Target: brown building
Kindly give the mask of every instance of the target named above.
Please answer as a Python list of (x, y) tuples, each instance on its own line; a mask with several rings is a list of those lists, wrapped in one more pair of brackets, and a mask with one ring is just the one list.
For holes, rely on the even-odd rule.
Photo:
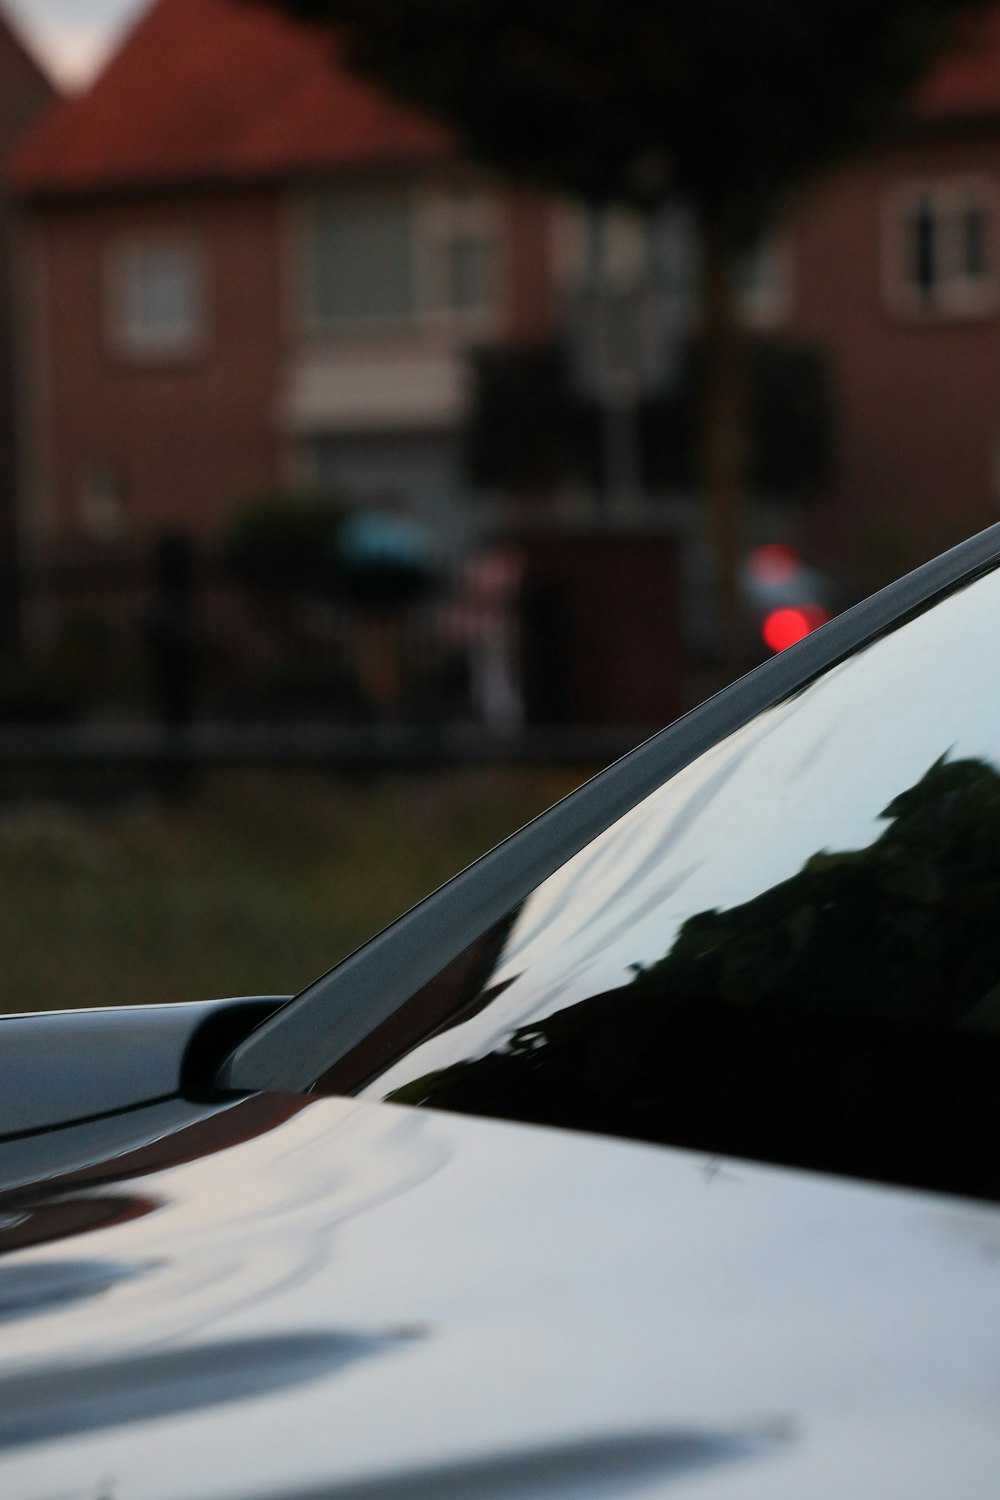
[(997, 12), (964, 51), (938, 65), (893, 137), (825, 183), (802, 208), (784, 239), (784, 327), (823, 344), (831, 365), (837, 404), (835, 476), (819, 517), (821, 535), (833, 550), (888, 573), (930, 556), (1000, 517), (1000, 17)]
[[(491, 515), (489, 497), (471, 495), (459, 458), (468, 399), (467, 352), (472, 345), (540, 340), (565, 320), (595, 267), (622, 302), (653, 309), (644, 331), (667, 345), (689, 330), (694, 317), (691, 233), (679, 211), (650, 228), (618, 213), (599, 226), (581, 211), (512, 192), (466, 164), (445, 131), (350, 75), (331, 54), (329, 39), (240, 0), (157, 0), (89, 94), (55, 107), (18, 154), (14, 179), (25, 208), (18, 239), (24, 297), (27, 461), (22, 495), (23, 535), (37, 543), (145, 537), (171, 523), (209, 531), (263, 491), (326, 488), (376, 503), (402, 504), (429, 522), (457, 554)], [(898, 570), (994, 519), (1000, 499), (1000, 19), (993, 19), (971, 47), (937, 68), (890, 139), (822, 185), (747, 270), (743, 309), (749, 325), (821, 346), (829, 362), (836, 405), (833, 476), (810, 502), (808, 528), (817, 551), (873, 574)], [(664, 507), (659, 495), (657, 514), (693, 515), (690, 501)], [(562, 504), (586, 511), (589, 496), (568, 492)]]
[(535, 248), (546, 211), (527, 196), (503, 190), (462, 161), (446, 132), (348, 74), (331, 54), (329, 38), (237, 0), (156, 0), (90, 93), (56, 107), (19, 154), (14, 180), (25, 204), (19, 250), (31, 280), (25, 351), (32, 383), (32, 451), (23, 503), (35, 541), (143, 537), (170, 523), (210, 531), (265, 491), (325, 488), (375, 502), (404, 505), (433, 524), (445, 545), (457, 548), (477, 515), (462, 478), (458, 439), (466, 400), (465, 353), (469, 345), (507, 338), (546, 317), (544, 280)]
[[(15, 519), (14, 501), (17, 470), (15, 440), (17, 428), (13, 346), (14, 342), (10, 202), (0, 182), (0, 546), (9, 550)], [(28, 129), (53, 100), (53, 87), (22, 42), (0, 7), (0, 168), (6, 183), (6, 164)]]

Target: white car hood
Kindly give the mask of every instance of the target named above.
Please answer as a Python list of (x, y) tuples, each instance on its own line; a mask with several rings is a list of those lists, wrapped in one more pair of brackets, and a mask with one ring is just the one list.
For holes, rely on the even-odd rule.
[(271, 1497), (441, 1497), (698, 1496), (706, 1500), (908, 1500), (1000, 1494), (1000, 1210), (983, 1205), (598, 1138), (353, 1101), (295, 1102), (281, 1124), (190, 1160), (108, 1184), (65, 1184), (29, 1213), (49, 1214), (63, 1236), (0, 1256), (0, 1494), (11, 1500), (172, 1500)]

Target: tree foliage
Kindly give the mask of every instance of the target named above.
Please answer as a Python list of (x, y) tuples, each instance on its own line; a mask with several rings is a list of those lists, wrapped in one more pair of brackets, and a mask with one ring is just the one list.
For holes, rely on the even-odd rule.
[(334, 591), (337, 583), (337, 537), (350, 508), (342, 496), (310, 493), (271, 493), (254, 501), (236, 515), (223, 539), (222, 560), (227, 573), (239, 583), (255, 589), (325, 596)]
[(883, 130), (934, 55), (955, 36), (956, 22), (973, 8), (967, 0), (818, 0), (807, 6), (791, 0), (614, 0), (327, 0), (282, 0), (283, 8), (306, 20), (337, 23), (351, 65), (454, 126), (471, 155), (514, 176), (594, 201), (631, 200), (640, 204), (676, 195), (708, 217), (749, 227), (801, 181)]

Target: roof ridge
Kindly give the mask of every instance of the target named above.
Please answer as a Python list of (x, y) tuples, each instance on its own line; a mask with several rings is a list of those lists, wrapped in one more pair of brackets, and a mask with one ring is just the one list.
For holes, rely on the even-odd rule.
[(334, 35), (281, 14), (273, 5), (249, 6), (238, 0), (156, 0), (139, 18), (88, 92), (59, 102), (30, 134), (16, 155), (12, 174), (14, 190), (26, 197), (114, 190), (152, 184), (244, 182), (376, 166), (425, 163), (454, 153), (454, 136), (431, 118), (352, 72), (338, 56)]

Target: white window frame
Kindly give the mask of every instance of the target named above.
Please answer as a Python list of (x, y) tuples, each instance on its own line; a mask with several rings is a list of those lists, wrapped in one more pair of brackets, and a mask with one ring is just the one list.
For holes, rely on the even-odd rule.
[[(207, 342), (207, 314), (208, 298), (206, 257), (200, 236), (189, 230), (177, 229), (127, 234), (116, 239), (107, 252), (105, 275), (109, 342), (114, 353), (142, 361), (188, 361), (202, 354)], [(131, 296), (131, 280), (140, 257), (156, 253), (179, 254), (187, 260), (191, 276), (191, 315), (172, 326), (144, 327), (135, 319)]]
[[(883, 295), (887, 309), (898, 317), (913, 321), (986, 317), (998, 307), (998, 261), (1000, 257), (1000, 197), (995, 181), (985, 174), (953, 175), (912, 179), (894, 186), (883, 205), (882, 241), (882, 273)], [(905, 275), (910, 246), (910, 223), (917, 208), (924, 201), (930, 201), (937, 221), (944, 226), (943, 252), (946, 272), (927, 295)], [(970, 208), (982, 208), (986, 217), (986, 273), (982, 276), (969, 276), (960, 265), (962, 249), (958, 236), (959, 215)]]
[[(418, 230), (425, 276), (423, 287), (428, 315), (437, 321), (458, 325), (463, 329), (485, 331), (495, 325), (501, 305), (502, 245), (500, 207), (494, 195), (475, 185), (456, 185), (427, 192), (422, 199), (418, 216)], [(462, 239), (482, 242), (491, 260), (491, 282), (485, 300), (477, 306), (459, 307), (452, 301), (450, 279), (452, 249)]]

